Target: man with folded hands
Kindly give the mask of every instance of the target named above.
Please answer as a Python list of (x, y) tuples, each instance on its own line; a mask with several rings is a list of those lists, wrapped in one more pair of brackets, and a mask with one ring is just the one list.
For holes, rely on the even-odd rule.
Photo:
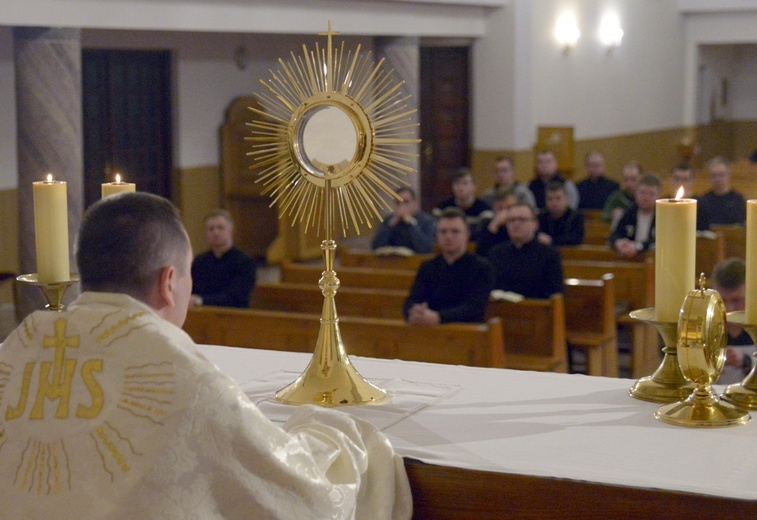
[(429, 326), (450, 322), (483, 322), (485, 309), (492, 286), (491, 267), (486, 260), (467, 251), (470, 232), (463, 213), (459, 208), (451, 207), (443, 210), (437, 223), (437, 245), (440, 252), (436, 257), (423, 263), (419, 269), (409, 295), (403, 307), (404, 317), (410, 325)]

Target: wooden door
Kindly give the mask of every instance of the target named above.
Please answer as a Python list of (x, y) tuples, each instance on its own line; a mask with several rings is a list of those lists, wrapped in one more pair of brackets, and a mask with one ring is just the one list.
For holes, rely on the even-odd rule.
[(421, 156), (421, 200), (423, 209), (429, 211), (441, 201), (451, 195), (449, 176), (456, 168), (470, 165), (469, 118), (469, 47), (422, 47), (420, 52), (421, 66), (420, 84)]
[(93, 49), (84, 49), (82, 57), (84, 171), (85, 202), (87, 206), (100, 199), (100, 185), (104, 182), (111, 182), (116, 172), (121, 173), (126, 181), (136, 183), (137, 190), (170, 197), (172, 158), (170, 56), (169, 51), (136, 51)]

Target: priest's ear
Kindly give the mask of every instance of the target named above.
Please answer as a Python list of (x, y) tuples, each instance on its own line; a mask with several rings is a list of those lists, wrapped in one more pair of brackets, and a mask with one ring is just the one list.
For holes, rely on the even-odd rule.
[(176, 268), (172, 265), (161, 267), (158, 278), (157, 295), (160, 301), (159, 305), (159, 309), (166, 307), (172, 307), (176, 305), (176, 294), (178, 279)]

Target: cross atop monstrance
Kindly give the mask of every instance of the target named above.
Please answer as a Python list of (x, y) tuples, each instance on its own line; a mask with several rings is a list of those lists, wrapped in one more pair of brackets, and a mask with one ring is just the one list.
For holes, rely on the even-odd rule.
[(325, 237), (321, 244), (325, 269), (319, 283), (324, 299), (320, 330), (312, 362), (297, 380), (276, 394), (277, 400), (290, 404), (316, 404), (327, 406), (374, 403), (385, 399), (386, 392), (363, 379), (351, 365), (341, 338), (334, 298), (340, 284), (333, 268), (337, 244), (333, 239), (334, 220), (339, 219), (344, 235), (352, 225), (359, 235), (361, 223), (370, 227), (370, 218), (381, 217), (381, 208), (391, 209), (386, 199), (403, 183), (402, 175), (415, 171), (407, 164), (418, 155), (411, 149), (419, 140), (411, 137), (417, 125), (410, 117), (417, 111), (407, 105), (410, 96), (401, 92), (402, 82), (393, 82), (391, 71), (382, 70), (383, 59), (374, 65), (369, 54), (361, 56), (359, 44), (355, 51), (346, 51), (344, 41), (337, 50), (332, 47), (332, 29), (329, 21), (326, 50), (316, 44), (313, 52), (303, 45), (301, 55), (292, 54), (289, 64), (279, 59), (280, 70), (271, 72), (271, 79), (261, 82), (268, 91), (260, 94), (263, 110), (250, 109), (263, 118), (248, 124), (252, 129), (253, 152), (247, 153), (257, 159), (256, 167), (263, 168), (259, 180), (273, 199), (271, 205), (278, 204), (280, 216), (286, 214), (303, 223)]

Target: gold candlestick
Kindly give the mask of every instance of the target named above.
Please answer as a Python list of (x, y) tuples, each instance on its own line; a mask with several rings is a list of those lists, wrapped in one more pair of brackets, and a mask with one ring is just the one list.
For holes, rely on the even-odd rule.
[(664, 342), (662, 350), (664, 357), (662, 363), (652, 375), (640, 378), (633, 386), (629, 392), (632, 397), (642, 400), (663, 403), (675, 402), (685, 398), (693, 391), (696, 385), (692, 382), (686, 380), (680, 368), (677, 356), (678, 326), (677, 322), (658, 321), (655, 308), (645, 308), (632, 311), (630, 317), (654, 325)]
[[(728, 385), (722, 395), (722, 399), (742, 408), (753, 410), (757, 409), (757, 357), (752, 353), (753, 363), (753, 368), (741, 383)], [(752, 339), (757, 343), (757, 324), (746, 323), (747, 319), (745, 311), (735, 311), (728, 313), (727, 317), (730, 323), (737, 324), (744, 328)]]
[(43, 294), (47, 302), (46, 309), (59, 312), (64, 310), (63, 298), (67, 289), (79, 281), (78, 275), (73, 273), (70, 274), (69, 280), (49, 283), (39, 282), (37, 273), (19, 275), (16, 279), (18, 282), (34, 286), (39, 287)]

